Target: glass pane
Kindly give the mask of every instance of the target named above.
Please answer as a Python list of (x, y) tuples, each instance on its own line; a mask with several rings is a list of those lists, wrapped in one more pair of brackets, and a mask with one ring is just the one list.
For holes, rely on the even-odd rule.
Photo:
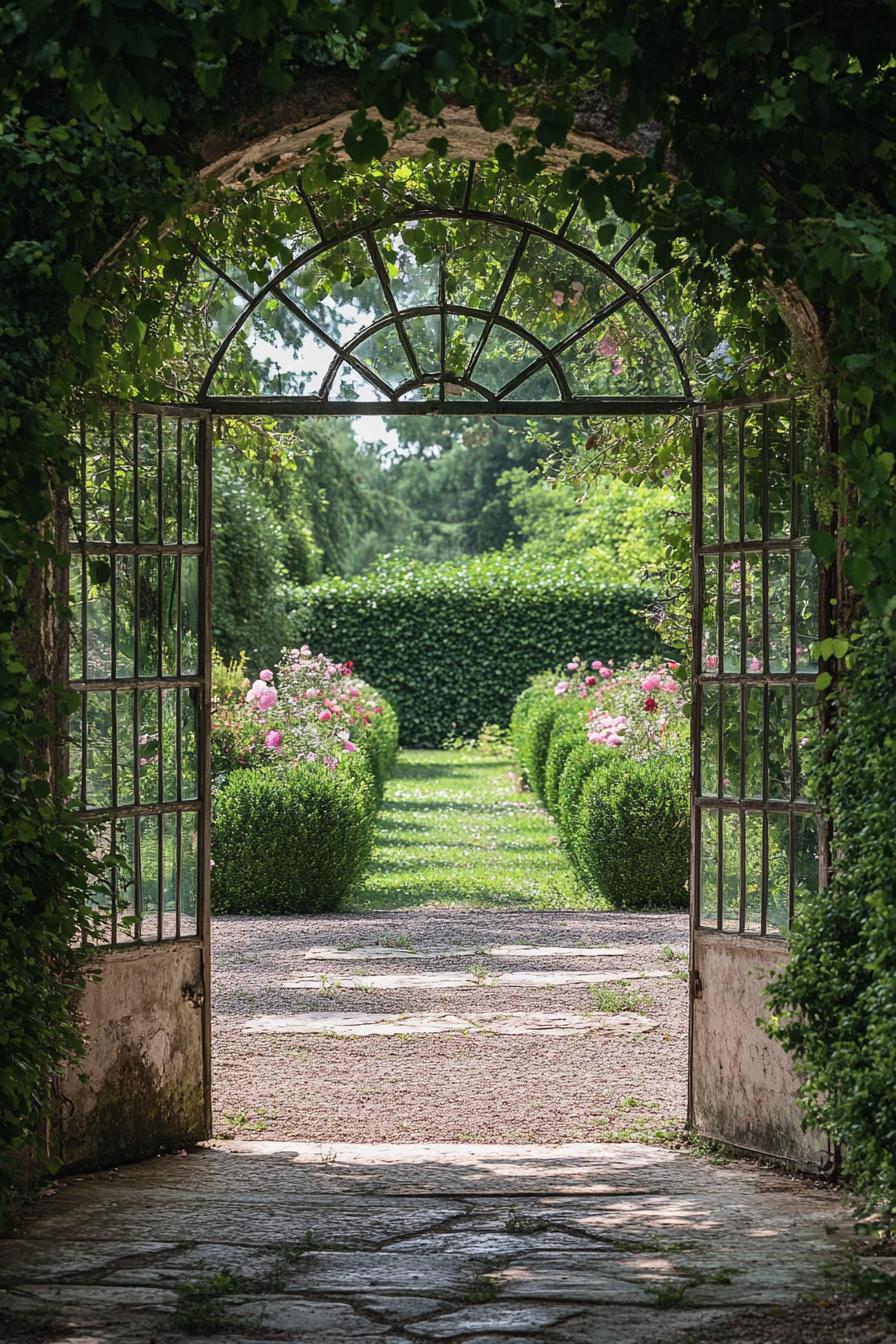
[(740, 929), (740, 903), (741, 885), (740, 862), (740, 816), (736, 813), (722, 813), (722, 842), (723, 928), (736, 931)]
[(791, 739), (791, 692), (788, 686), (772, 686), (768, 688), (769, 705), (768, 770), (768, 795), (771, 799), (784, 801), (790, 799), (791, 775), (790, 753)]
[(586, 334), (558, 356), (574, 396), (675, 395), (681, 394), (681, 381), (670, 351), (654, 322), (639, 305), (632, 301), (605, 322)]
[(137, 558), (138, 590), (138, 626), (139, 646), (138, 675), (150, 677), (159, 675), (159, 638), (160, 600), (159, 582), (160, 576), (160, 559), (157, 555), (149, 556), (144, 555)]
[(175, 419), (162, 418), (162, 542), (175, 545), (178, 541), (178, 513), (180, 494), (178, 475), (178, 423)]
[(740, 539), (740, 462), (739, 439), (739, 418), (736, 412), (723, 413), (722, 464), (723, 488), (723, 525), (725, 542)]
[(772, 538), (785, 538), (790, 536), (791, 520), (790, 490), (791, 484), (790, 441), (790, 410), (782, 411), (768, 407), (768, 495), (769, 505), (768, 536)]
[(160, 866), (159, 861), (159, 816), (154, 815), (138, 818), (139, 840), (140, 902), (138, 924), (138, 936), (147, 942), (157, 939), (158, 923)]
[(720, 814), (714, 810), (703, 810), (701, 814), (700, 846), (701, 854), (700, 881), (700, 924), (712, 928), (718, 927), (719, 832)]
[(764, 689), (760, 686), (750, 686), (746, 691), (745, 758), (745, 784), (744, 797), (757, 800), (763, 796), (764, 738)]
[(73, 680), (80, 680), (85, 676), (82, 635), (83, 559), (81, 553), (72, 553), (70, 557), (69, 574), (69, 599), (71, 618), (69, 634), (69, 677)]
[(794, 907), (797, 914), (802, 900), (816, 893), (819, 888), (819, 862), (820, 852), (818, 819), (814, 814), (804, 815), (794, 817), (795, 837)]
[(416, 317), (406, 320), (405, 329), (413, 348), (422, 373), (439, 373), (441, 369), (441, 334), (440, 317), (433, 315)]
[(723, 672), (737, 674), (741, 673), (741, 656), (742, 642), (741, 616), (742, 612), (741, 599), (742, 586), (741, 559), (726, 556), (722, 558), (725, 582), (723, 598)]
[(136, 559), (129, 556), (115, 555), (114, 560), (116, 572), (116, 593), (115, 606), (116, 628), (116, 662), (115, 675), (121, 679), (134, 676), (134, 657), (136, 618), (136, 589), (135, 585)]
[(557, 400), (561, 397), (560, 390), (553, 374), (548, 367), (543, 367), (532, 375), (508, 396), (508, 400), (514, 401), (543, 400)]
[(387, 400), (385, 394), (369, 380), (367, 376), (349, 364), (343, 363), (339, 367), (329, 394), (330, 400), (375, 402)]
[(177, 690), (171, 689), (161, 693), (162, 720), (161, 756), (163, 768), (163, 797), (165, 801), (178, 801), (178, 791), (177, 748), (178, 744), (177, 729)]
[(449, 314), (446, 320), (446, 371), (456, 377), (462, 377), (484, 328), (484, 323), (479, 319)]
[(719, 687), (707, 684), (702, 691), (702, 703), (700, 781), (699, 793), (703, 796), (718, 796), (719, 788), (718, 774), (719, 758)]
[(87, 678), (98, 679), (112, 677), (112, 624), (111, 563), (105, 556), (89, 556), (87, 562), (88, 572), (87, 621)]
[(381, 255), (389, 275), (390, 287), (397, 306), (401, 309), (438, 304), (439, 290), (440, 260), (445, 248), (447, 221), (411, 220), (396, 229), (380, 229), (375, 235)]
[(816, 558), (807, 550), (800, 550), (795, 555), (795, 576), (796, 628), (795, 632), (796, 656), (795, 671), (816, 671), (816, 660), (812, 654), (812, 648), (818, 639), (819, 578)]
[(389, 312), (388, 303), (366, 245), (360, 239), (354, 238), (340, 244), (310, 260), (280, 283), (282, 290), (310, 315), (331, 338), (342, 344)]
[(794, 469), (796, 481), (794, 493), (795, 497), (795, 536), (807, 536), (818, 526), (812, 496), (811, 464), (818, 460), (818, 447), (820, 439), (820, 432), (817, 413), (810, 402), (802, 400), (796, 403), (795, 418), (795, 456)]
[(151, 543), (158, 542), (160, 538), (159, 526), (158, 423), (155, 417), (139, 416), (137, 420), (137, 480), (138, 541)]
[(797, 710), (796, 733), (797, 737), (796, 752), (795, 797), (804, 800), (811, 800), (814, 796), (810, 781), (817, 762), (820, 740), (819, 706), (818, 695), (812, 686), (798, 686), (795, 691)]
[(160, 783), (159, 762), (160, 752), (159, 691), (147, 690), (138, 693), (139, 703), (139, 715), (137, 745), (137, 758), (139, 801), (144, 804), (157, 802), (160, 798)]
[(496, 326), (491, 331), (472, 371), (473, 380), (495, 393), (540, 357), (537, 348), (513, 333)]
[(395, 326), (391, 325), (369, 336), (353, 350), (354, 355), (393, 388), (413, 380), (413, 374)]
[(136, 802), (134, 788), (135, 743), (134, 736), (134, 692), (120, 690), (117, 694), (117, 766), (118, 800), (119, 806), (128, 806)]
[(748, 412), (744, 417), (743, 434), (744, 484), (744, 538), (758, 541), (762, 536), (763, 463), (762, 458), (763, 412), (759, 410)]
[(767, 817), (768, 829), (768, 904), (766, 926), (766, 932), (786, 934), (789, 928), (790, 896), (789, 892), (790, 872), (789, 862), (790, 818), (787, 814), (771, 813)]
[(199, 599), (199, 556), (183, 555), (181, 559), (181, 669), (182, 675), (192, 675), (198, 673)]
[(719, 666), (718, 613), (718, 578), (721, 559), (716, 557), (708, 557), (703, 560), (704, 570), (704, 604), (702, 616), (703, 633), (702, 638), (703, 664), (704, 671), (710, 674), (717, 674)]
[(161, 671), (162, 675), (177, 675), (177, 630), (178, 608), (177, 581), (177, 557), (170, 555), (161, 557), (162, 646)]
[(87, 713), (86, 717), (87, 737), (86, 764), (86, 807), (91, 808), (103, 808), (112, 806), (112, 770), (113, 764), (111, 694), (106, 692), (91, 692), (86, 697)]
[(721, 688), (722, 700), (722, 786), (723, 796), (738, 799), (741, 795), (741, 720), (740, 690), (738, 686), (727, 685)]
[(753, 675), (759, 674), (764, 670), (763, 665), (764, 642), (763, 637), (763, 608), (762, 559), (759, 554), (746, 553), (743, 558), (743, 576), (745, 605), (746, 627), (745, 673)]
[(194, 688), (180, 690), (181, 728), (181, 798), (186, 801), (198, 797), (198, 765), (197, 704), (199, 692)]
[(763, 827), (763, 816), (758, 813), (747, 813), (744, 818), (745, 830), (745, 875), (746, 879), (744, 932), (761, 932), (762, 920)]
[(115, 540), (127, 543), (134, 543), (134, 457), (133, 418), (126, 416), (115, 417), (114, 503), (115, 507)]
[(181, 820), (181, 936), (192, 936), (196, 934), (198, 926), (198, 894), (199, 886), (198, 863), (198, 816), (194, 813), (184, 813), (179, 815)]
[(790, 559), (788, 552), (771, 552), (768, 556), (769, 671), (775, 673), (785, 673), (790, 671)]
[(198, 421), (184, 421), (182, 425), (181, 499), (182, 533), (184, 543), (188, 544), (198, 542), (199, 506), (199, 471), (198, 450), (199, 428)]
[(703, 544), (715, 544), (719, 539), (719, 480), (717, 416), (713, 415), (703, 418)]
[(134, 852), (135, 820), (129, 818), (119, 818), (116, 824), (117, 848), (118, 861), (115, 878), (116, 904), (118, 913), (117, 920), (117, 942), (131, 942), (136, 935), (134, 865), (135, 861)]
[(168, 813), (161, 816), (162, 834), (162, 938), (174, 938), (177, 933), (177, 872), (178, 850), (177, 837), (179, 817), (177, 813)]
[(446, 259), (446, 297), (451, 304), (483, 310), (491, 310), (520, 238), (518, 231), (485, 222), (469, 221), (458, 224), (449, 234), (449, 247)]
[(210, 390), (214, 395), (309, 396), (318, 394), (323, 377), (335, 357), (333, 348), (314, 332), (284, 305), (272, 297), (251, 315), (239, 329), (224, 354), (210, 383)]
[(547, 240), (530, 235), (501, 308), (502, 313), (549, 346), (553, 346), (573, 333), (601, 310), (622, 296), (623, 291), (602, 272), (584, 262), (575, 255)]
[(85, 528), (87, 540), (97, 542), (111, 542), (111, 479), (110, 428), (105, 416), (102, 424), (96, 426), (88, 425), (85, 432), (85, 453), (83, 465), (85, 492)]

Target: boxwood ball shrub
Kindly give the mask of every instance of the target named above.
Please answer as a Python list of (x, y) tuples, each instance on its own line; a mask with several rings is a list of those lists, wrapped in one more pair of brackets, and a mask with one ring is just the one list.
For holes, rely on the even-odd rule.
[(688, 907), (689, 840), (688, 767), (678, 759), (659, 756), (646, 761), (635, 761), (618, 752), (605, 767), (591, 772), (584, 784), (576, 830), (577, 866), (595, 890), (615, 909), (673, 909)]
[(558, 715), (555, 719), (549, 743), (544, 772), (544, 804), (555, 817), (558, 811), (560, 785), (563, 773), (571, 753), (582, 743), (583, 733), (581, 721), (569, 721), (568, 717)]
[(374, 788), (370, 770), (353, 762), (347, 771), (330, 772), (317, 765), (300, 765), (283, 773), (265, 768), (233, 771), (219, 791), (214, 802), (212, 821), (212, 906), (215, 913), (270, 914), (313, 914), (338, 910), (359, 883), (372, 848), (375, 811)]
[(641, 613), (652, 601), (651, 595), (637, 588), (607, 585), (572, 562), (525, 560), (517, 553), (499, 552), (439, 565), (392, 559), (354, 578), (332, 578), (295, 591), (292, 638), (327, 650), (336, 659), (352, 658), (357, 673), (389, 696), (398, 712), (403, 745), (434, 747), (455, 736), (473, 737), (484, 723), (508, 725), (515, 700), (532, 676), (560, 660), (570, 648), (600, 649), (605, 657), (623, 662), (658, 649), (658, 638)]

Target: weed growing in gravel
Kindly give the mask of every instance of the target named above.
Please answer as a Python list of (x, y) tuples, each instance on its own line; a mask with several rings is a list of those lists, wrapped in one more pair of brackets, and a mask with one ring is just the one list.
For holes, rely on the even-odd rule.
[(328, 997), (335, 993), (341, 986), (341, 981), (336, 977), (325, 974), (321, 974), (320, 979), (320, 991), (323, 996)]
[(637, 1097), (631, 1096), (622, 1098), (617, 1104), (618, 1110), (643, 1110), (654, 1111), (658, 1109), (658, 1103), (654, 1102), (646, 1102)]
[(678, 951), (669, 945), (662, 945), (659, 950), (659, 955), (662, 960), (671, 962), (680, 961), (688, 961), (688, 953)]
[(622, 982), (619, 986), (601, 985), (588, 986), (592, 1002), (592, 1011), (612, 1013), (648, 1011), (653, 1005), (653, 997), (644, 991), (634, 989), (626, 982)]
[(489, 982), (491, 975), (490, 969), (483, 961), (476, 961), (469, 967), (468, 972), (477, 984), (481, 986)]
[(415, 951), (416, 949), (413, 940), (405, 934), (388, 934), (380, 938), (379, 945), (384, 948), (397, 949), (409, 951)]

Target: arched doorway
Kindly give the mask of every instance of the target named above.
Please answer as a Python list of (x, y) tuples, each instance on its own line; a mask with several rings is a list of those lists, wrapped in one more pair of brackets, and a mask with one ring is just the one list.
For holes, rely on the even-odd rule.
[[(295, 186), (283, 243), (289, 258), (264, 272), (247, 257), (219, 255), (200, 227), (186, 245), (204, 291), (204, 375), (179, 404), (110, 406), (82, 430), (82, 478), (72, 546), (76, 629), (70, 686), (82, 697), (72, 733), (79, 753), (81, 810), (116, 835), (130, 862), (121, 911), (112, 916), (104, 979), (92, 994), (102, 1042), (89, 1059), (92, 1081), (73, 1098), (78, 1130), (68, 1153), (72, 1161), (111, 1160), (206, 1134), (208, 1098), (210, 507), (213, 416), (443, 414), (609, 416), (674, 412), (694, 417), (694, 678), (692, 825), (694, 833), (691, 1116), (699, 1129), (745, 1148), (817, 1163), (817, 1140), (801, 1136), (787, 1060), (756, 1026), (763, 977), (787, 951), (783, 939), (800, 883), (817, 881), (822, 857), (814, 805), (801, 794), (801, 743), (814, 673), (806, 650), (818, 635), (819, 585), (806, 549), (808, 526), (800, 463), (804, 435), (814, 433), (795, 400), (707, 409), (692, 397), (667, 274), (653, 267), (642, 235), (614, 225), (612, 240), (573, 203), (541, 199), (521, 214), (496, 172), (457, 163), (431, 175), (428, 196), (410, 200), (398, 170), (344, 219), (324, 217), (322, 198)], [(116, 1118), (117, 1136), (104, 1131), (96, 1097)]]

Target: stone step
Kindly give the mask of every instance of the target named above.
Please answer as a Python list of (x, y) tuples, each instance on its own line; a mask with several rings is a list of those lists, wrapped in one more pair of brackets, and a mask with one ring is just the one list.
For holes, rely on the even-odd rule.
[(346, 1037), (377, 1036), (397, 1036), (469, 1032), (505, 1035), (570, 1036), (599, 1031), (605, 1034), (622, 1035), (640, 1035), (657, 1027), (655, 1020), (636, 1013), (574, 1013), (533, 1011), (456, 1014), (440, 1013), (381, 1014), (312, 1012), (288, 1016), (271, 1015), (254, 1018), (243, 1025), (244, 1034), (322, 1034)]
[(657, 970), (567, 971), (534, 971), (490, 972), (484, 969), (481, 974), (470, 971), (402, 973), (346, 976), (308, 975), (281, 982), (281, 989), (319, 990), (325, 988), (329, 992), (341, 989), (377, 990), (512, 987), (548, 988), (650, 979), (669, 978), (671, 972)]

